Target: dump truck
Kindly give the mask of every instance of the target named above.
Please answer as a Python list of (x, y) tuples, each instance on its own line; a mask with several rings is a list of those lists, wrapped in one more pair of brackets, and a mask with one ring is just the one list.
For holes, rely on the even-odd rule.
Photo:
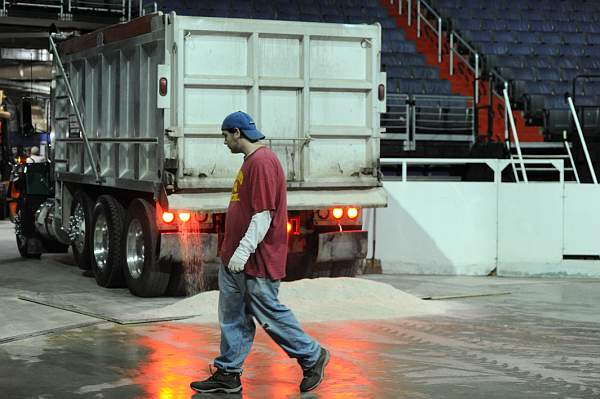
[(286, 173), (288, 189), (288, 245), (287, 280), (324, 276), (354, 276), (367, 253), (367, 231), (363, 229), (363, 213), (366, 209), (387, 206), (379, 171), (380, 112), (385, 112), (385, 73), (380, 70), (381, 26), (198, 17), (159, 12), (80, 36), (52, 33), (50, 42), (56, 74), (52, 89), (52, 120), (54, 135), (49, 163), (22, 165), (10, 192), (19, 199), (15, 218), (18, 249), (23, 257), (37, 257), (46, 252), (64, 252), (69, 246), (78, 267), (91, 270), (98, 284), (105, 287), (128, 287), (132, 294), (145, 297), (190, 294), (190, 284), (200, 273), (210, 282), (220, 264), (219, 251), (231, 189), (243, 159), (227, 150), (220, 127), (225, 115), (240, 110), (250, 113), (267, 138), (262, 142), (276, 152)]

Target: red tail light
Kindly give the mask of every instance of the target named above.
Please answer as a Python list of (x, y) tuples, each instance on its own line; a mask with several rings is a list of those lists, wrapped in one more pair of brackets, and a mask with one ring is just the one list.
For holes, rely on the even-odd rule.
[(332, 213), (333, 217), (336, 219), (341, 219), (343, 216), (343, 209), (341, 208), (333, 208)]
[(292, 228), (292, 223), (288, 221), (287, 224), (287, 233), (289, 234), (291, 232)]
[(167, 78), (163, 77), (159, 79), (159, 94), (162, 96), (166, 96), (167, 92), (168, 84)]
[(383, 101), (385, 98), (385, 88), (384, 84), (380, 84), (378, 87), (378, 97), (379, 101)]
[(356, 219), (357, 218), (359, 214), (359, 210), (356, 208), (352, 207), (347, 209), (347, 214), (348, 218), (352, 219)]
[(191, 218), (191, 213), (187, 212), (180, 212), (178, 215), (180, 221), (184, 223), (189, 221)]
[(167, 223), (168, 224), (173, 222), (174, 218), (175, 218), (174, 213), (166, 211), (164, 213), (163, 211), (162, 218), (163, 222)]

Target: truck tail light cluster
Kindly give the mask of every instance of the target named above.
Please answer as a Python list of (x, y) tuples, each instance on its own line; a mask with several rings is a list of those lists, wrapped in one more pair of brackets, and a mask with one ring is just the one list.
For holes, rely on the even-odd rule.
[(336, 220), (341, 220), (345, 215), (348, 219), (353, 220), (357, 219), (360, 213), (358, 208), (354, 207), (343, 208), (339, 207), (335, 207), (330, 210), (326, 209), (319, 210), (316, 215), (322, 220), (326, 220), (332, 217)]
[(201, 223), (206, 223), (209, 219), (209, 213), (197, 213), (192, 215), (192, 212), (185, 210), (168, 210), (166, 211), (161, 208), (158, 203), (156, 207), (157, 212), (157, 216), (159, 224), (169, 228), (176, 228), (177, 222), (183, 224), (187, 223), (191, 221), (193, 216), (194, 221)]

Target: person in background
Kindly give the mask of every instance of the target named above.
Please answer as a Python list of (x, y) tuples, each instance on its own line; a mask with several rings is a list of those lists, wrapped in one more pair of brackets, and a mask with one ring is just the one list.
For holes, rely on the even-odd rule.
[(215, 369), (207, 380), (191, 382), (191, 388), (198, 392), (240, 392), (242, 387), (240, 378), (244, 361), (250, 351), (255, 335), (255, 319), (272, 339), (292, 358), (296, 358), (303, 371), (303, 378), (300, 385), (300, 391), (305, 392), (315, 389), (324, 378), (324, 371), (330, 357), (330, 353), (304, 332), (291, 310), (278, 301), (279, 281), (284, 278), (287, 253), (287, 221), (286, 176), (276, 155), (259, 141), (265, 138), (248, 114), (238, 111), (227, 116), (221, 125), (225, 143), (232, 153), (244, 153), (244, 161), (234, 183), (226, 218), (224, 239), (221, 250), (222, 265), (219, 270), (219, 303), (218, 310), (221, 333), (220, 354), (214, 361)]
[(39, 147), (35, 146), (32, 146), (30, 150), (30, 154), (28, 158), (26, 159), (26, 163), (38, 163), (45, 162), (46, 158), (45, 157), (40, 155), (40, 151)]

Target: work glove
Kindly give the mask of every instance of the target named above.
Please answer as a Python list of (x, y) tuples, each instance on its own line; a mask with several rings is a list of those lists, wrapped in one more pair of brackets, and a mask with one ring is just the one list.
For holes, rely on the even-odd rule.
[(236, 251), (231, 258), (228, 265), (228, 269), (233, 273), (238, 273), (243, 271), (245, 266), (246, 262), (238, 253), (238, 251)]

